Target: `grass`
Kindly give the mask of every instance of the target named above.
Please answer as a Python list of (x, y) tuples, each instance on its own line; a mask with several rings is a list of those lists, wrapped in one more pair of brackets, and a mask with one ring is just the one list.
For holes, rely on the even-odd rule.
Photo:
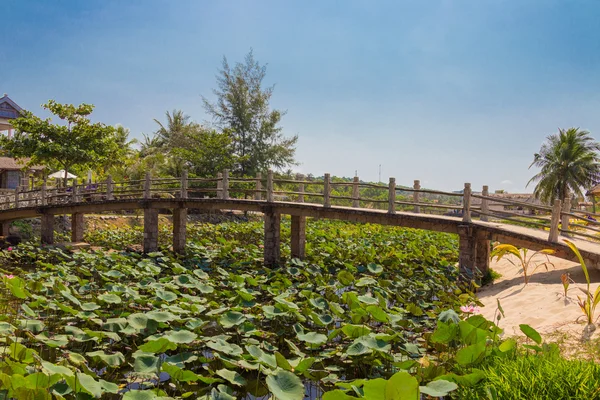
[(518, 353), (512, 358), (492, 358), (482, 369), (486, 376), (485, 384), (472, 388), (461, 386), (456, 392), (452, 393), (452, 398), (459, 399), (501, 399), (505, 400), (516, 399), (540, 400), (553, 399), (600, 399), (600, 364), (589, 361), (577, 360), (569, 360), (562, 357), (556, 352), (535, 354)]

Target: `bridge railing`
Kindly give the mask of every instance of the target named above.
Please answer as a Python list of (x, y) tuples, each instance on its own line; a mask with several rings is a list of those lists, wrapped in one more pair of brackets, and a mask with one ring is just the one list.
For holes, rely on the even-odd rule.
[(486, 185), (479, 193), (473, 193), (470, 183), (466, 183), (461, 192), (448, 192), (421, 188), (420, 181), (415, 179), (412, 187), (397, 186), (394, 178), (390, 178), (388, 184), (362, 182), (358, 177), (348, 180), (333, 178), (327, 173), (318, 178), (298, 174), (294, 177), (286, 176), (277, 176), (270, 170), (264, 177), (261, 173), (254, 177), (232, 177), (227, 169), (213, 178), (189, 178), (184, 170), (181, 178), (153, 178), (148, 172), (142, 180), (113, 181), (110, 175), (105, 181), (93, 183), (79, 183), (75, 181), (71, 186), (60, 188), (47, 188), (45, 182), (40, 189), (25, 191), (18, 189), (11, 193), (0, 193), (0, 210), (86, 202), (156, 199), (200, 198), (241, 199), (270, 202), (285, 202), (318, 204), (324, 207), (345, 207), (387, 210), (391, 215), (399, 212), (422, 213), (460, 217), (466, 224), (476, 218), (484, 222), (501, 222), (548, 231), (548, 240), (558, 242), (558, 236), (578, 236), (590, 240), (600, 240), (600, 215), (571, 209), (569, 200), (562, 204), (558, 199), (552, 207), (513, 198), (500, 194), (490, 194)]

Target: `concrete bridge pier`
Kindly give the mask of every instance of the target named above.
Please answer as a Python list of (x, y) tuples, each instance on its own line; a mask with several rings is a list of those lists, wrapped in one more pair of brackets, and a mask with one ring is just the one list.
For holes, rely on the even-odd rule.
[(187, 209), (182, 207), (177, 208), (173, 209), (173, 251), (180, 254), (185, 253), (186, 239)]
[[(459, 240), (459, 272), (463, 280), (475, 279), (478, 282), (489, 270), (490, 244), (489, 234), (483, 231), (480, 231), (471, 225), (466, 224), (458, 226)], [(476, 277), (476, 273), (482, 275)]]
[(85, 224), (84, 219), (84, 213), (73, 213), (71, 216), (71, 240), (73, 243), (82, 242), (83, 240)]
[(268, 266), (277, 266), (280, 262), (280, 231), (281, 215), (271, 209), (264, 211), (264, 263)]
[(143, 249), (144, 253), (154, 252), (158, 250), (158, 209), (148, 208), (144, 208), (144, 230)]
[(0, 236), (4, 236), (5, 237), (9, 236), (10, 232), (9, 233), (10, 227), (10, 222), (4, 222), (0, 223)]
[(41, 240), (42, 244), (54, 244), (54, 220), (55, 218), (53, 214), (41, 214)]
[(303, 259), (305, 258), (306, 230), (306, 216), (296, 216), (292, 215), (291, 218), (291, 256), (296, 258)]

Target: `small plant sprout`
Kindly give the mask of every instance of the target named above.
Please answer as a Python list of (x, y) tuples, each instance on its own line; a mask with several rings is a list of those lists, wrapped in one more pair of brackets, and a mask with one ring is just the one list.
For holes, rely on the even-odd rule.
[(568, 292), (568, 290), (570, 283), (574, 283), (574, 281), (570, 277), (569, 273), (563, 273), (561, 276), (561, 280), (564, 290), (564, 296), (566, 299)]
[[(548, 256), (553, 254), (556, 252), (551, 249), (544, 249), (530, 253), (528, 249), (520, 249), (513, 245), (507, 244), (499, 244), (499, 243), (494, 246), (491, 256), (492, 261), (496, 256), (496, 261), (499, 261), (507, 255), (513, 255), (517, 260), (510, 258), (506, 258), (510, 263), (518, 268), (522, 268), (518, 271), (523, 273), (525, 286), (527, 285), (531, 276), (538, 268), (543, 267), (548, 271), (548, 266), (552, 266), (554, 269), (554, 264), (549, 260)], [(545, 261), (541, 261), (534, 258), (539, 254), (545, 257)]]
[(564, 238), (564, 241), (577, 257), (580, 263), (586, 279), (587, 287), (586, 289), (579, 289), (585, 293), (585, 299), (581, 299), (578, 295), (578, 303), (586, 318), (588, 325), (593, 325), (594, 321), (595, 309), (600, 301), (600, 285), (593, 294), (590, 288), (590, 279), (587, 267), (581, 254), (574, 243)]

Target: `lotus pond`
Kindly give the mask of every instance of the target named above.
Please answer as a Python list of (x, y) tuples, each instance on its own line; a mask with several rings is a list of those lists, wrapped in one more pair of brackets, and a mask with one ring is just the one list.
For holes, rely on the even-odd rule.
[[(458, 321), (459, 306), (475, 301), (471, 293), (457, 285), (457, 239), (451, 235), (407, 229), (310, 220), (307, 229), (307, 260), (288, 259), (280, 268), (265, 268), (261, 263), (262, 224), (258, 222), (190, 225), (186, 257), (173, 256), (166, 247), (170, 237), (166, 227), (160, 236), (165, 250), (144, 256), (122, 250), (141, 241), (139, 229), (88, 232), (87, 241), (108, 249), (71, 252), (25, 244), (1, 253), (2, 277), (0, 340), (2, 344), (0, 363), (1, 397), (23, 399), (120, 399), (207, 398), (348, 399), (416, 399), (420, 395), (442, 397), (462, 384), (475, 384), (484, 378), (472, 366), (493, 351), (504, 353), (515, 348), (512, 342), (497, 351), (499, 328), (478, 315)], [(289, 222), (281, 231), (284, 243), (289, 235)], [(453, 358), (456, 351), (462, 352), (462, 362)]]

